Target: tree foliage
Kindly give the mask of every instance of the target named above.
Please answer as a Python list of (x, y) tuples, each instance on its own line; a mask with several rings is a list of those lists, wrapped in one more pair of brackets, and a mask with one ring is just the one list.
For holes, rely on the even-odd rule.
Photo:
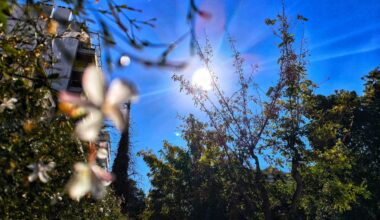
[(239, 162), (229, 160), (224, 153), (216, 143), (217, 135), (215, 131), (210, 130), (209, 126), (197, 120), (191, 115), (186, 119), (183, 136), (188, 144), (188, 148), (184, 149), (165, 142), (160, 158), (149, 152), (141, 152), (141, 154), (151, 170), (149, 174), (152, 184), (152, 188), (147, 198), (147, 207), (142, 217), (148, 219), (250, 219), (255, 219), (256, 215), (252, 215), (252, 208), (258, 209), (257, 204), (247, 204), (251, 201), (246, 200), (247, 197), (257, 197), (256, 192), (249, 189), (248, 177), (242, 177), (239, 182), (231, 176), (231, 172), (240, 172), (243, 176), (245, 168), (240, 166)]

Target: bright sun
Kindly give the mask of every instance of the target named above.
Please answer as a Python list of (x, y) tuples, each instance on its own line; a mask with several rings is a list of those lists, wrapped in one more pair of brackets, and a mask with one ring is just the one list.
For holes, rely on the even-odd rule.
[(212, 88), (212, 80), (211, 76), (209, 72), (206, 68), (200, 68), (195, 71), (192, 77), (192, 84), (197, 87), (204, 90), (211, 90)]

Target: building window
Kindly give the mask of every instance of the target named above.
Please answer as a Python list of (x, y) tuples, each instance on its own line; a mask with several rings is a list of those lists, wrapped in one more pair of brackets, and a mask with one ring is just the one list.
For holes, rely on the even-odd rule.
[(69, 91), (74, 92), (81, 92), (82, 90), (82, 86), (81, 82), (83, 74), (83, 71), (74, 71), (76, 70), (72, 71), (72, 72), (68, 88)]

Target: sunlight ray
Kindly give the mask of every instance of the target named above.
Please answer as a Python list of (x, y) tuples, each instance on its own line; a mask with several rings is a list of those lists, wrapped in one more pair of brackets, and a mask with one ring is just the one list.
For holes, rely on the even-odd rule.
[(354, 37), (358, 35), (363, 34), (367, 32), (378, 30), (380, 29), (380, 24), (376, 24), (374, 25), (368, 26), (358, 30), (347, 33), (343, 35), (337, 36), (328, 40), (312, 45), (311, 45), (309, 49), (314, 49), (322, 47), (340, 41)]
[(176, 89), (176, 87), (168, 87), (170, 88), (166, 88), (153, 91), (145, 93), (139, 96), (140, 98), (144, 98), (148, 97), (162, 94), (166, 93), (170, 91), (172, 91)]
[(375, 51), (380, 49), (380, 45), (373, 45), (375, 46), (366, 47), (350, 51), (339, 52), (334, 54), (328, 54), (320, 56), (310, 60), (312, 62), (318, 62), (322, 61), (327, 60), (338, 58), (346, 56), (355, 55)]

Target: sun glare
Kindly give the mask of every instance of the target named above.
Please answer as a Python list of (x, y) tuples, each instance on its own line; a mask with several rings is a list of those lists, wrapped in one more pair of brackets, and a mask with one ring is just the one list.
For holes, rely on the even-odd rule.
[(192, 77), (192, 82), (193, 86), (195, 86), (203, 90), (211, 90), (212, 88), (212, 80), (211, 76), (209, 72), (206, 68), (200, 68), (195, 71)]

